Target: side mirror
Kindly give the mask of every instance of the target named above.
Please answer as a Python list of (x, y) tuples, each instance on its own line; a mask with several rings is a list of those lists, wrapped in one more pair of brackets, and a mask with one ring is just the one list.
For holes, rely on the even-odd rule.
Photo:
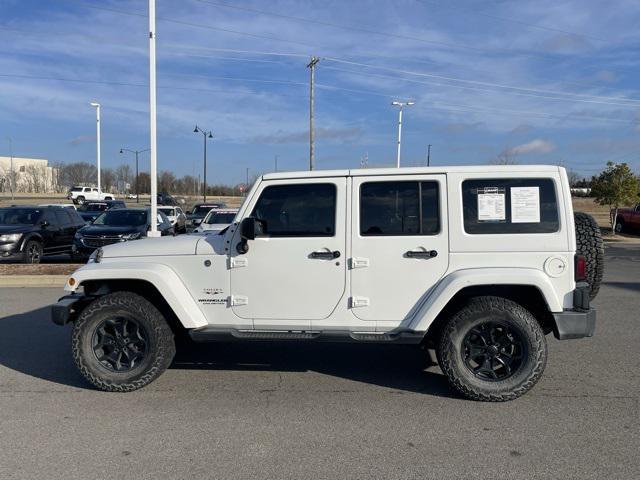
[(248, 217), (243, 219), (240, 226), (241, 242), (237, 246), (238, 253), (243, 254), (247, 253), (249, 249), (248, 245), (248, 241), (264, 235), (264, 223), (254, 217)]

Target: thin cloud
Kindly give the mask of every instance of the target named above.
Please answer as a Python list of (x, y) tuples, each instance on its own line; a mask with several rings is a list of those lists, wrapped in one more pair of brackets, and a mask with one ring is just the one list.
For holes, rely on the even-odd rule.
[(546, 154), (554, 151), (557, 147), (555, 144), (549, 141), (540, 139), (536, 139), (526, 143), (513, 147), (509, 148), (504, 151), (507, 155), (515, 155), (537, 153)]

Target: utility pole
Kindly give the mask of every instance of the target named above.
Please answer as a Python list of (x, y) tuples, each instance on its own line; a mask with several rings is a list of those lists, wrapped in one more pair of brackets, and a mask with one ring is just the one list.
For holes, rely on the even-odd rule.
[(246, 170), (246, 186), (245, 191), (247, 191), (249, 187), (249, 167), (247, 167)]
[(127, 152), (134, 153), (135, 155), (136, 168), (135, 169), (135, 183), (136, 203), (139, 203), (139, 154), (145, 152), (149, 151), (149, 149), (141, 150), (133, 150), (125, 148), (120, 148), (120, 154), (122, 154), (126, 151)]
[(391, 105), (399, 107), (398, 128), (397, 153), (397, 168), (400, 168), (401, 150), (401, 143), (402, 123), (403, 107), (414, 105), (415, 102), (411, 101), (402, 102), (398, 101), (394, 101)]
[(431, 144), (428, 144), (427, 161), (427, 166), (430, 166), (430, 156)]
[(149, 0), (149, 92), (150, 135), (150, 171), (151, 217), (150, 221), (151, 229), (148, 235), (150, 237), (159, 237), (160, 233), (157, 229), (157, 125), (157, 120), (156, 109), (157, 105), (156, 90), (156, 21), (155, 0)]
[(319, 57), (312, 56), (310, 62), (307, 66), (310, 70), (310, 139), (310, 148), (309, 169), (313, 171), (315, 167), (314, 150), (314, 96), (315, 74), (315, 67), (320, 60)]
[(275, 170), (273, 171), (277, 172), (278, 170), (278, 155), (275, 155)]

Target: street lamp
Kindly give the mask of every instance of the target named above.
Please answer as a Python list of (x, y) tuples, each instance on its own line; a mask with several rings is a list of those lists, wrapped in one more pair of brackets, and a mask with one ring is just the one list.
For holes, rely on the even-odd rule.
[(399, 107), (398, 130), (397, 153), (397, 168), (400, 168), (401, 148), (401, 141), (402, 121), (403, 107), (414, 105), (415, 102), (411, 101), (402, 102), (400, 101), (393, 101), (391, 105)]
[(146, 152), (151, 149), (139, 150), (133, 150), (125, 148), (120, 148), (120, 154), (122, 154), (126, 151), (127, 152), (134, 153), (135, 155), (136, 168), (135, 181), (136, 203), (139, 203), (139, 177), (138, 158), (140, 153)]
[(100, 134), (100, 109), (101, 107), (99, 103), (95, 102), (91, 102), (90, 105), (96, 109), (96, 127), (97, 131), (96, 135), (97, 143), (97, 183), (98, 191), (101, 192), (101, 148), (100, 141), (101, 143)]
[(194, 133), (202, 133), (204, 138), (204, 156), (203, 163), (204, 161), (203, 172), (203, 202), (207, 203), (206, 202), (207, 186), (207, 139), (213, 138), (211, 131), (206, 131), (202, 129), (196, 125), (194, 129)]

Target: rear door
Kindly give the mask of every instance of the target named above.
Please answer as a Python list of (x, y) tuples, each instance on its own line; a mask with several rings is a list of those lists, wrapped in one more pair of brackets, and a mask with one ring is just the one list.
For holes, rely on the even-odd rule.
[(351, 289), (350, 308), (356, 318), (365, 321), (376, 321), (377, 327), (383, 330), (395, 326), (408, 317), (428, 291), (442, 278), (448, 267), (448, 237), (446, 187), (446, 175), (399, 175), (375, 177), (353, 177), (352, 204), (354, 219), (352, 228)]
[(346, 238), (346, 177), (263, 182), (255, 196), (256, 200), (249, 208), (250, 214), (265, 223), (265, 235), (249, 242), (249, 251), (243, 255), (236, 254), (236, 245), (239, 239), (237, 232), (230, 250), (232, 309), (235, 314), (244, 319), (253, 319), (254, 328), (293, 329), (309, 329), (312, 321), (329, 317), (345, 294), (346, 280), (345, 254)]

